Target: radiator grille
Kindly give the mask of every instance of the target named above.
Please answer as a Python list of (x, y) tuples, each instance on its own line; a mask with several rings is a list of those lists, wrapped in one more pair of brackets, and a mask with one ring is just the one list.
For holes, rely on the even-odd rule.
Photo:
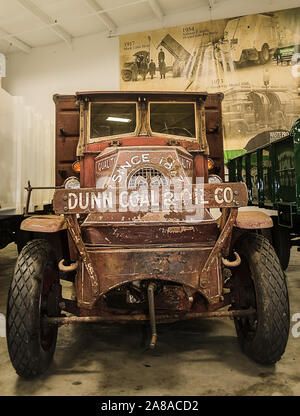
[(141, 186), (165, 186), (169, 183), (168, 182), (166, 178), (161, 172), (156, 169), (149, 167), (145, 167), (140, 169), (136, 172), (133, 175), (129, 180), (128, 186), (129, 188), (133, 188)]

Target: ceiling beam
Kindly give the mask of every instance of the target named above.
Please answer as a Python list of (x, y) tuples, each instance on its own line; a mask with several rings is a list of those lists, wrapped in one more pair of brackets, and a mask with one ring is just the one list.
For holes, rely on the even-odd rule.
[(30, 0), (17, 0), (24, 8), (32, 14), (39, 20), (48, 25), (51, 30), (69, 46), (71, 47), (72, 43), (72, 36), (68, 33), (60, 26), (56, 23), (58, 22), (52, 18), (44, 12)]
[(31, 49), (32, 49), (31, 46), (30, 46), (11, 34), (0, 28), (0, 34), (1, 40), (5, 40), (5, 41), (23, 51), (23, 52), (30, 53)]
[(102, 7), (98, 4), (96, 0), (85, 0), (86, 3), (93, 12), (94, 10), (97, 14), (96, 15), (99, 20), (111, 31), (115, 31), (117, 29), (117, 25), (115, 23), (106, 12), (103, 11)]
[(150, 6), (156, 17), (160, 20), (162, 20), (164, 16), (164, 14), (158, 0), (148, 0), (148, 2)]

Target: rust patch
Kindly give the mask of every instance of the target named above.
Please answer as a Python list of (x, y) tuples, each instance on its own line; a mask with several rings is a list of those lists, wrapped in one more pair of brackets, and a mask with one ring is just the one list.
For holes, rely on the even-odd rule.
[(259, 211), (239, 211), (237, 216), (236, 223), (236, 227), (243, 229), (253, 229), (272, 228), (273, 226), (273, 221), (271, 217), (264, 213)]
[(183, 226), (181, 227), (168, 227), (166, 230), (166, 232), (170, 234), (179, 233), (183, 233), (189, 231), (194, 231), (194, 227), (192, 226)]
[[(76, 316), (66, 317), (48, 317), (44, 318), (47, 324), (58, 325), (65, 325), (77, 323), (86, 323), (109, 322), (117, 322), (140, 321), (149, 321), (149, 316), (145, 314), (117, 315), (108, 314), (101, 316), (86, 316), (80, 317)], [(184, 320), (202, 318), (242, 317), (254, 315), (256, 314), (256, 310), (252, 308), (242, 310), (222, 311), (194, 312), (185, 313), (163, 314), (156, 314), (157, 322), (167, 322), (170, 320)]]
[(28, 231), (48, 233), (54, 233), (66, 229), (66, 225), (64, 217), (57, 215), (40, 215), (42, 216), (35, 215), (37, 216), (32, 216), (22, 221), (21, 226), (21, 230)]

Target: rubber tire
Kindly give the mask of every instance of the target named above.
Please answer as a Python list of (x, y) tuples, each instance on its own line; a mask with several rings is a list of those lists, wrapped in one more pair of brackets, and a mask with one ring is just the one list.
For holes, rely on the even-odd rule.
[(286, 270), (288, 266), (290, 258), (291, 243), (290, 238), (290, 234), (289, 230), (274, 223), (274, 227), (272, 229), (272, 242), (276, 253), (280, 261), (281, 266), (283, 270)]
[(8, 294), (6, 327), (7, 333), (7, 340), (8, 350), (12, 364), (19, 376), (26, 378), (31, 378), (45, 372), (52, 360), (56, 346), (57, 332), (57, 327), (52, 328), (53, 336), (49, 349), (44, 349), (41, 344), (40, 327), (40, 302), (41, 292), (43, 285), (43, 275), (46, 265), (51, 266), (57, 275), (54, 279), (58, 278), (57, 260), (54, 252), (49, 243), (45, 240), (32, 240), (25, 245), (18, 258)]
[(289, 335), (290, 317), (289, 300), (285, 277), (276, 254), (273, 247), (266, 238), (261, 235), (250, 233), (235, 247), (241, 257), (243, 262), (246, 258), (250, 269), (252, 277), (254, 294), (256, 300), (257, 318), (257, 326), (253, 337), (247, 337), (243, 331), (242, 326), (242, 319), (234, 319), (239, 342), (242, 349), (248, 357), (261, 364), (270, 365), (278, 361), (281, 357), (285, 350)]
[[(265, 64), (270, 61), (271, 56), (269, 48), (270, 47), (266, 44), (265, 43), (262, 47), (262, 50), (258, 53), (259, 57), (259, 63), (261, 64)], [(268, 55), (267, 60), (264, 56), (264, 50), (266, 50), (268, 51)]]
[(122, 78), (124, 82), (128, 82), (132, 80), (132, 71), (128, 70), (122, 70), (121, 73)]

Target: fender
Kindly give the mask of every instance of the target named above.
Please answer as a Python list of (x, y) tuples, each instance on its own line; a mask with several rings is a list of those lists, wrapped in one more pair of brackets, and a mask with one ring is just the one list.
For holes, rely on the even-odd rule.
[(67, 227), (63, 216), (55, 215), (35, 215), (30, 217), (29, 217), (22, 221), (21, 226), (21, 230), (28, 231), (46, 233), (55, 233), (59, 231), (67, 229)]
[(238, 213), (235, 226), (238, 228), (243, 229), (257, 229), (272, 228), (273, 226), (273, 219), (263, 212), (259, 211), (238, 211)]

